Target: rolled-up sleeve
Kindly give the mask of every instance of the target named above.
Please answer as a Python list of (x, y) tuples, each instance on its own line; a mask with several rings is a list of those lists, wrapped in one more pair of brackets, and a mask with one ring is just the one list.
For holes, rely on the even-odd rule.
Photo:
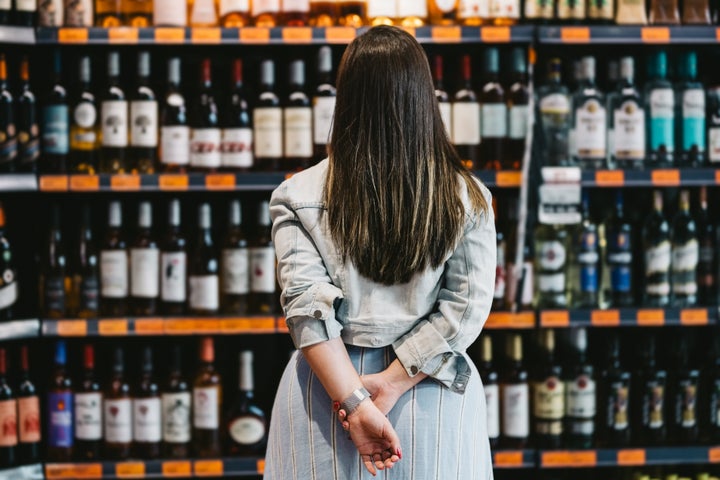
[(322, 258), (310, 236), (299, 220), (295, 210), (291, 207), (286, 194), (288, 189), (284, 183), (273, 193), (270, 204), (271, 215), (273, 222), (272, 233), (278, 264), (278, 278), (281, 289), (281, 301), (290, 333), (295, 346), (299, 349), (341, 336), (342, 324), (336, 320), (335, 303), (343, 298), (342, 290), (333, 284)]
[[(493, 212), (489, 208), (487, 213), (475, 217), (466, 223), (464, 234), (445, 266), (443, 284), (440, 290), (435, 311), (421, 321), (409, 332), (393, 343), (394, 351), (409, 375), (413, 376), (422, 371), (457, 393), (464, 393), (471, 371), (465, 351), (478, 337), (490, 311), (494, 290), (496, 262), (496, 238)], [(483, 187), (488, 206), (491, 204), (489, 192)]]

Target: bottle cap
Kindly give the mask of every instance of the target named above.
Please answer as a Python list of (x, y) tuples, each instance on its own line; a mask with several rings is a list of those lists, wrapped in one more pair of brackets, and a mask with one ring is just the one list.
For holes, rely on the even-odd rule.
[(269, 201), (263, 201), (258, 204), (258, 208), (257, 213), (258, 211), (257, 221), (258, 225), (263, 226), (271, 226), (271, 219), (269, 207)]
[(201, 339), (200, 350), (200, 358), (203, 362), (210, 363), (214, 361), (214, 345), (212, 337), (204, 337)]
[(206, 84), (211, 83), (212, 79), (211, 70), (211, 63), (210, 59), (206, 58), (207, 59), (203, 59), (201, 66), (201, 81)]
[(114, 351), (113, 360), (113, 364), (112, 371), (115, 373), (124, 373), (124, 353), (122, 347), (116, 347)]
[(241, 59), (238, 58), (233, 61), (233, 80), (235, 84), (241, 84), (243, 81), (243, 65)]
[(493, 358), (492, 343), (492, 339), (489, 334), (482, 335), (482, 360), (485, 362), (491, 362)]
[(138, 70), (138, 76), (142, 78), (148, 78), (150, 75), (150, 56), (149, 52), (145, 51), (141, 51), (138, 55), (138, 62), (137, 66)]
[(330, 73), (332, 70), (332, 49), (328, 46), (324, 46), (319, 49), (318, 54), (318, 71), (322, 73)]
[(433, 76), (436, 81), (440, 82), (444, 79), (443, 70), (443, 57), (440, 55), (435, 55), (433, 58)]
[(81, 56), (79, 64), (79, 71), (80, 81), (83, 83), (91, 83), (91, 75), (90, 56)]
[(153, 368), (153, 361), (152, 348), (149, 346), (145, 346), (143, 350), (143, 356), (142, 369), (143, 373), (148, 373), (152, 372)]
[(581, 62), (583, 79), (586, 80), (594, 81), (596, 68), (595, 58), (591, 56), (584, 56)]
[(151, 228), (152, 224), (152, 210), (150, 202), (144, 201), (139, 204), (138, 226), (142, 228)]
[(169, 225), (175, 227), (180, 226), (181, 220), (181, 216), (180, 203), (179, 199), (173, 199), (169, 201), (168, 210), (168, 221)]
[(177, 57), (173, 57), (168, 60), (168, 83), (175, 85), (179, 85), (181, 76), (181, 60)]
[(29, 61), (27, 57), (28, 56), (23, 56), (21, 63), (20, 72), (20, 77), (23, 82), (28, 82), (30, 74), (29, 73)]
[(633, 57), (624, 57), (620, 61), (621, 78), (628, 80), (634, 80), (634, 61)]
[(95, 365), (95, 361), (94, 348), (92, 344), (86, 344), (84, 347), (84, 356), (83, 354), (84, 362), (84, 368), (88, 370), (93, 370)]
[(291, 63), (290, 68), (289, 80), (291, 85), (303, 86), (305, 83), (305, 63), (301, 60), (296, 60)]
[[(53, 53), (53, 72), (57, 78), (60, 76), (62, 71), (62, 58), (60, 50), (55, 49)], [(4, 59), (4, 53), (1, 58)]]
[(4, 347), (0, 347), (0, 375), (4, 376), (7, 372), (7, 363), (6, 350)]
[(512, 71), (516, 73), (525, 73), (527, 70), (527, 55), (525, 49), (520, 47), (517, 47), (512, 50)]
[(275, 66), (273, 60), (264, 60), (261, 64), (261, 84), (264, 85), (273, 86), (275, 82)]
[(55, 357), (55, 364), (65, 366), (67, 361), (66, 348), (66, 344), (64, 340), (60, 340), (56, 342)]
[(108, 218), (108, 225), (112, 227), (122, 227), (122, 209), (120, 201), (113, 201), (109, 203)]
[(463, 55), (462, 60), (462, 78), (466, 81), (470, 81), (472, 77), (472, 64), (470, 55)]
[(494, 47), (490, 47), (485, 50), (484, 57), (484, 62), (485, 72), (488, 73), (494, 74), (499, 72), (499, 53), (498, 49)]
[(229, 211), (229, 221), (230, 225), (235, 226), (240, 226), (242, 222), (242, 212), (241, 205), (239, 200), (234, 200), (230, 202)]
[(107, 68), (108, 76), (112, 78), (119, 77), (120, 73), (120, 68), (119, 53), (116, 51), (112, 51), (108, 53), (108, 59)]
[(697, 75), (697, 55), (693, 50), (688, 52), (684, 52), (681, 56), (679, 64), (678, 73), (681, 78), (687, 80), (694, 80)]
[(240, 352), (239, 358), (240, 362), (239, 377), (239, 387), (241, 391), (249, 392), (254, 390), (253, 365), (253, 352), (250, 350), (245, 350)]
[(22, 345), (20, 354), (21, 358), (21, 369), (24, 373), (29, 371), (29, 349), (27, 345)]
[(587, 349), (587, 332), (585, 328), (579, 327), (581, 328), (575, 328), (570, 331), (571, 338), (571, 342), (574, 346), (579, 352), (585, 352)]
[(210, 229), (212, 224), (211, 219), (211, 209), (209, 203), (204, 203), (199, 206), (198, 214), (199, 214), (198, 220), (198, 224), (200, 229)]
[(666, 78), (667, 74), (667, 56), (665, 52), (661, 50), (651, 54), (648, 60), (648, 76), (651, 78), (656, 78), (661, 79)]

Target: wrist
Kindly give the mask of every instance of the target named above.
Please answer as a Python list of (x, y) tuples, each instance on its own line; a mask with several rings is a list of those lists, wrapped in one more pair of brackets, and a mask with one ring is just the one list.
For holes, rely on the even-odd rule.
[(354, 390), (351, 394), (341, 401), (334, 402), (334, 406), (336, 410), (344, 410), (346, 417), (347, 418), (367, 400), (371, 400), (371, 395), (365, 387), (361, 387)]

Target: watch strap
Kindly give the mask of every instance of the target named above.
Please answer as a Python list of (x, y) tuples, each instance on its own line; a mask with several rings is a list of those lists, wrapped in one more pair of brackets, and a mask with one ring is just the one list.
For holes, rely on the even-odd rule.
[(345, 410), (346, 417), (356, 410), (362, 401), (366, 399), (371, 397), (370, 393), (368, 392), (366, 388), (362, 387), (355, 390), (344, 400), (339, 404), (339, 408)]

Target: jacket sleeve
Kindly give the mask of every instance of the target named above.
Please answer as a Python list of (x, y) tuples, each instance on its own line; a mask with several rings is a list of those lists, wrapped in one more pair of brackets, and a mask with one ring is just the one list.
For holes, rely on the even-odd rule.
[(299, 220), (287, 197), (287, 185), (283, 184), (273, 193), (270, 204), (271, 215), (273, 222), (272, 233), (278, 264), (278, 278), (281, 289), (281, 303), (285, 312), (286, 322), (295, 346), (299, 349), (341, 336), (342, 324), (336, 320), (335, 303), (343, 298), (342, 291), (333, 284), (322, 258), (310, 236)]
[(496, 241), (494, 219), (489, 191), (482, 186), (488, 206), (487, 213), (474, 217), (466, 222), (464, 233), (456, 248), (445, 265), (444, 281), (439, 293), (435, 311), (415, 325), (413, 329), (392, 344), (398, 358), (411, 377), (422, 371), (457, 393), (464, 393), (471, 371), (465, 351), (477, 339), (489, 314), (493, 298), (496, 264)]

